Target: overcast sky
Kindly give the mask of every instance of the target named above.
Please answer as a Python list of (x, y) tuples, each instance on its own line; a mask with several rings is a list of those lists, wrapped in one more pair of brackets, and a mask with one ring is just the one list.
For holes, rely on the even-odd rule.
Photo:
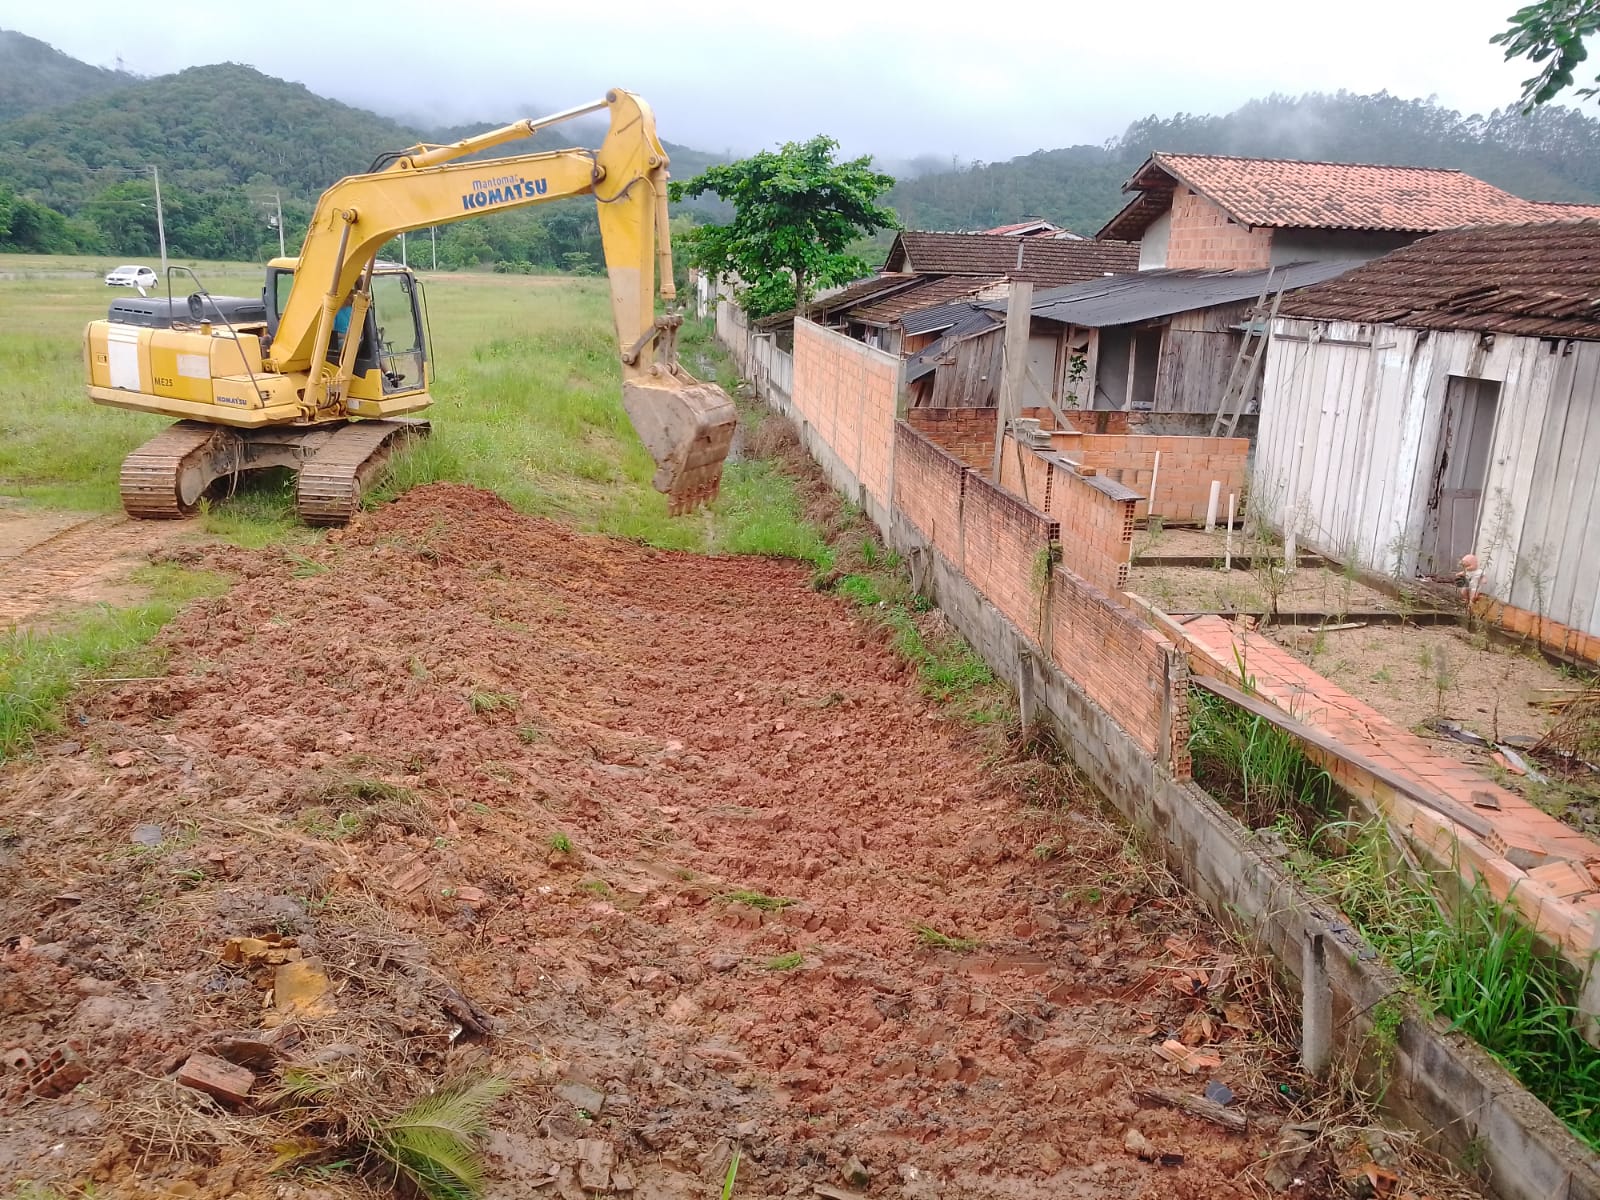
[(77, 58), (152, 75), (217, 61), (243, 62), (339, 99), (395, 115), (451, 121), (496, 120), (564, 108), (624, 85), (653, 102), (663, 138), (710, 151), (746, 151), (826, 131), (849, 150), (897, 158), (927, 153), (988, 161), (1113, 136), (1141, 115), (1222, 112), (1265, 93), (1342, 89), (1436, 98), (1452, 107), (1480, 112), (1515, 102), (1526, 66), (1506, 63), (1488, 40), (1524, 0), (1352, 0), (1232, 6), (1181, 0), (1025, 6), (939, 0), (887, 4), (744, 0), (356, 0), (291, 0), (201, 8), (109, 0), (0, 0), (0, 25), (43, 39)]

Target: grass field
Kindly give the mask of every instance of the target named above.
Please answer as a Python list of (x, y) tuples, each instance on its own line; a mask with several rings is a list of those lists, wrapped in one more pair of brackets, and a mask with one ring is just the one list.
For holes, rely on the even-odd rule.
[[(825, 567), (831, 553), (816, 528), (805, 522), (793, 482), (766, 461), (730, 462), (720, 498), (711, 509), (683, 518), (668, 518), (665, 499), (648, 486), (654, 467), (622, 412), (618, 352), (603, 279), (466, 274), (429, 276), (425, 283), (436, 369), (433, 436), (398, 461), (390, 491), (440, 479), (492, 488), (522, 511), (548, 516), (575, 527), (688, 551), (789, 555)], [(118, 466), (124, 455), (165, 426), (165, 419), (93, 405), (84, 395), (81, 341), (84, 323), (101, 315), (117, 292), (100, 282), (111, 260), (0, 255), (0, 485), (0, 494), (35, 505), (89, 511), (116, 511)], [(119, 654), (136, 650), (175, 609), (170, 579), (143, 610), (113, 616), (102, 609), (52, 624), (49, 635), (0, 631), (0, 759), (23, 744), (29, 731), (47, 722), (77, 678), (111, 667)], [(207, 507), (195, 530), (250, 546), (324, 536), (296, 524), (288, 478), (263, 472), (236, 494)], [(197, 264), (200, 277), (214, 294), (255, 295), (261, 290), (262, 268), (242, 264)], [(691, 370), (703, 375), (723, 361), (704, 326), (685, 330), (684, 357)]]
[[(425, 282), (436, 371), (433, 437), (397, 465), (395, 487), (444, 479), (492, 488), (521, 510), (556, 517), (573, 525), (670, 547), (712, 552), (777, 553), (815, 558), (822, 546), (795, 530), (792, 488), (761, 463), (732, 463), (726, 475), (724, 497), (712, 510), (686, 519), (667, 518), (665, 500), (648, 486), (654, 466), (621, 411), (618, 354), (604, 280), (580, 278), (472, 274), (431, 276)], [(84, 323), (101, 315), (116, 293), (99, 282), (110, 260), (0, 255), (0, 373), (8, 382), (0, 398), (0, 494), (50, 506), (96, 511), (117, 509), (116, 472), (122, 456), (167, 424), (160, 418), (92, 405), (83, 394), (81, 337)], [(207, 531), (251, 544), (287, 535), (293, 530), (286, 481), (268, 476), (214, 507), (203, 521)], [(197, 264), (200, 277), (217, 294), (255, 295), (260, 289), (261, 268), (242, 264)], [(709, 340), (689, 333), (685, 357), (710, 355)]]

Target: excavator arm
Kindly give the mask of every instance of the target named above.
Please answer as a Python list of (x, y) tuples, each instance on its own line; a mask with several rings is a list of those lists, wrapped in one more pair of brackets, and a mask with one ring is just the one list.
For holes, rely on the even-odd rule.
[[(269, 370), (308, 375), (306, 408), (317, 412), (339, 403), (349, 378), (349, 355), (324, 370), (337, 312), (349, 301), (362, 317), (370, 295), (371, 265), (381, 247), (400, 233), (580, 195), (595, 197), (619, 345), (625, 410), (658, 467), (653, 486), (669, 495), (673, 512), (687, 511), (715, 496), (734, 428), (736, 411), (722, 389), (698, 382), (677, 363), (676, 333), (682, 317), (655, 315), (655, 297), (674, 298), (667, 218), (668, 158), (657, 137), (651, 109), (632, 93), (613, 89), (603, 101), (540, 120), (525, 121), (447, 146), (418, 146), (396, 155), (376, 171), (343, 179), (324, 192), (317, 205), (269, 351)], [(543, 127), (602, 109), (609, 111), (610, 127), (597, 152), (573, 149), (462, 161), (466, 156), (531, 135)]]

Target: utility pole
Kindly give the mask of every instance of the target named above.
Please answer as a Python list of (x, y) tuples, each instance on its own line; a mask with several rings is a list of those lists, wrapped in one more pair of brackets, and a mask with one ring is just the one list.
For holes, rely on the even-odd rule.
[(432, 265), (431, 269), (435, 272), (437, 271), (437, 253), (436, 230), (436, 226), (430, 226), (430, 240), (432, 248)]
[(280, 244), (280, 257), (286, 256), (285, 238), (281, 205), (281, 194), (275, 191), (274, 196), (276, 211), (276, 219), (278, 236)]
[(402, 266), (408, 266), (407, 253), (406, 234), (403, 230), (400, 235), (402, 256)]
[(154, 177), (154, 190), (158, 228), (158, 234), (161, 262), (161, 273), (164, 278), (167, 272), (168, 260), (167, 249), (164, 230), (164, 219), (159, 182), (159, 166), (152, 165), (151, 169)]

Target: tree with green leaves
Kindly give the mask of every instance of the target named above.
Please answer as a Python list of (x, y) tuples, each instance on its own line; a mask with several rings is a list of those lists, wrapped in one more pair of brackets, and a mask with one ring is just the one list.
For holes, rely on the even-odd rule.
[(738, 294), (741, 306), (754, 318), (805, 305), (819, 288), (845, 283), (870, 273), (869, 264), (846, 251), (852, 242), (875, 231), (900, 227), (896, 213), (876, 202), (896, 181), (873, 169), (869, 156), (836, 163), (837, 141), (820, 134), (806, 142), (784, 144), (777, 152), (765, 151), (734, 163), (711, 166), (695, 178), (670, 184), (673, 201), (712, 193), (734, 206), (733, 219), (726, 225), (699, 225), (686, 236), (689, 264), (718, 276), (735, 275), (741, 282)]
[[(1525, 112), (1545, 103), (1573, 84), (1575, 71), (1588, 57), (1584, 41), (1600, 30), (1600, 0), (1541, 0), (1517, 10), (1510, 19), (1508, 28), (1490, 39), (1493, 44), (1504, 46), (1506, 60), (1524, 58), (1540, 66), (1539, 73), (1523, 82), (1522, 104)], [(1584, 99), (1600, 95), (1600, 85), (1579, 88), (1576, 94)]]

